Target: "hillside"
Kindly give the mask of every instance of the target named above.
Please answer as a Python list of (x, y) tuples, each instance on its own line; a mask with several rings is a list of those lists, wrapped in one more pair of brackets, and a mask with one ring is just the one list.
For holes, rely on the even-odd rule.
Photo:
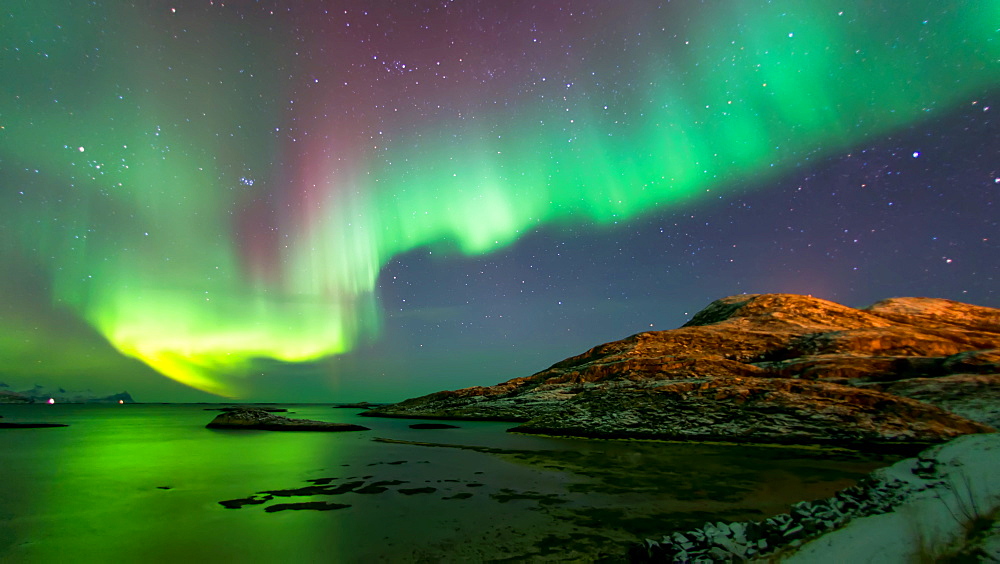
[(1000, 420), (1000, 310), (940, 299), (924, 298), (892, 298), (859, 310), (812, 297), (785, 294), (735, 295), (717, 300), (676, 330), (645, 332), (598, 346), (532, 375), (489, 386), (439, 392), (365, 412), (370, 416), (513, 421), (522, 423), (512, 431), (563, 435), (777, 443), (820, 443), (859, 447), (940, 442), (960, 435), (992, 431)]

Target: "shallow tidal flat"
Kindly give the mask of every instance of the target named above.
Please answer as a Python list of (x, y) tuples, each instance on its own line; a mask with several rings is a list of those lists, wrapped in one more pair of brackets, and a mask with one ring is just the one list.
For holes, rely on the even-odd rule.
[[(202, 406), (18, 406), (1, 410), (7, 419), (25, 418), (71, 424), (67, 428), (7, 430), (0, 434), (0, 462), (7, 477), (0, 486), (0, 560), (40, 562), (69, 557), (74, 561), (197, 561), (213, 558), (235, 561), (363, 561), (592, 560), (623, 557), (630, 543), (702, 525), (705, 521), (758, 519), (787, 511), (792, 502), (826, 497), (898, 458), (831, 450), (556, 438), (509, 434), (505, 423), (459, 422), (457, 429), (410, 429), (411, 420), (365, 418), (369, 431), (342, 433), (271, 433), (264, 431), (217, 431), (203, 428), (214, 415)], [(351, 423), (361, 420), (354, 411), (314, 406), (288, 406), (292, 417)]]

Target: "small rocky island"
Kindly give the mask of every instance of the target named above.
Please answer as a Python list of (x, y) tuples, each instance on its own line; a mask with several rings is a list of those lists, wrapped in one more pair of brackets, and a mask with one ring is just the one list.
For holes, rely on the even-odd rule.
[(859, 310), (808, 296), (784, 294), (736, 295), (715, 301), (677, 330), (644, 332), (594, 348), (533, 375), (491, 386), (439, 392), (367, 411), (364, 416), (440, 419), (519, 421), (516, 432), (592, 437), (835, 445), (859, 448), (912, 447), (938, 443), (966, 434), (993, 432), (1000, 421), (1000, 310), (942, 299), (922, 298), (892, 298)]
[(286, 431), (316, 431), (327, 432), (358, 431), (371, 430), (366, 427), (358, 425), (326, 422), (311, 420), (286, 418), (258, 408), (234, 408), (225, 411), (216, 416), (206, 427), (213, 429)]

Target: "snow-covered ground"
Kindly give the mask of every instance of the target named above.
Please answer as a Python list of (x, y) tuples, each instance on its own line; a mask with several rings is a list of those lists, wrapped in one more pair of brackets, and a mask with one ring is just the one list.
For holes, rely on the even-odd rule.
[[(979, 560), (1000, 562), (1000, 526), (997, 521), (1000, 504), (1000, 433), (964, 436), (922, 452), (919, 457), (906, 459), (872, 474), (885, 481), (901, 480), (908, 491), (905, 500), (888, 513), (856, 518), (843, 527), (805, 543), (792, 554), (785, 553), (780, 559), (784, 562), (814, 563), (819, 562), (883, 563), (932, 561), (960, 550), (980, 550)], [(968, 534), (977, 518), (984, 518), (977, 523), (992, 526), (986, 533)]]

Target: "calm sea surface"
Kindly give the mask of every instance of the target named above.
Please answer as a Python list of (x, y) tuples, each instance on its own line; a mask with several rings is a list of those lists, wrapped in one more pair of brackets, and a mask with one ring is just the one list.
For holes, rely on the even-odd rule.
[[(505, 433), (506, 423), (459, 422), (460, 429), (414, 430), (407, 426), (418, 421), (358, 417), (357, 412), (323, 405), (287, 405), (291, 417), (362, 424), (372, 431), (339, 433), (292, 433), (210, 430), (203, 427), (217, 414), (204, 405), (0, 405), (4, 421), (69, 423), (67, 428), (0, 429), (0, 562), (467, 562), (500, 560), (585, 561), (622, 553), (631, 542), (714, 520), (755, 519), (782, 512), (794, 501), (825, 497), (894, 459), (801, 449), (550, 438)], [(262, 501), (230, 509), (218, 502), (238, 499)], [(379, 442), (375, 437), (431, 444), (423, 445)]]

